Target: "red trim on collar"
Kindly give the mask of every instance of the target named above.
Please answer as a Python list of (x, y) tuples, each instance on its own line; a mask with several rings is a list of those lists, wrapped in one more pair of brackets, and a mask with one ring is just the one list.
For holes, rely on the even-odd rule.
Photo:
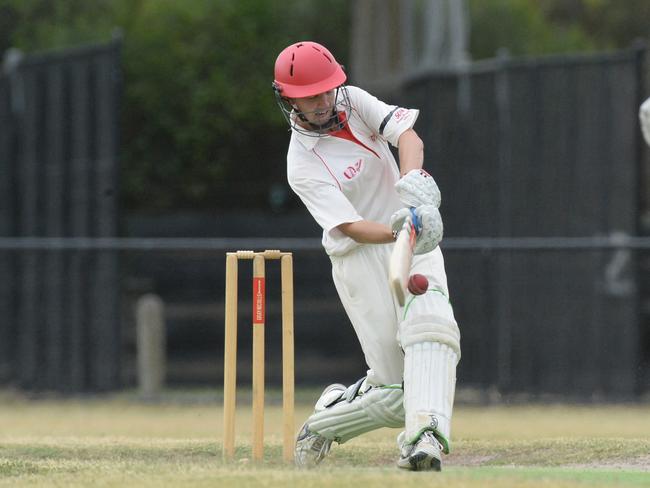
[(357, 144), (361, 146), (372, 153), (378, 158), (380, 158), (378, 154), (372, 149), (367, 146), (357, 139), (351, 131), (346, 115), (343, 111), (338, 114), (342, 128), (336, 131), (330, 132), (329, 135), (340, 138), (348, 140)]

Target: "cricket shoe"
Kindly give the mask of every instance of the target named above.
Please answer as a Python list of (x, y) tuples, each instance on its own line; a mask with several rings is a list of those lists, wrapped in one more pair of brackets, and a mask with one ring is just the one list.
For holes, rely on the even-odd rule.
[(295, 462), (296, 466), (303, 468), (313, 467), (320, 463), (329, 453), (331, 447), (332, 441), (317, 433), (310, 430), (308, 424), (304, 423), (297, 436), (295, 447)]
[(403, 445), (401, 449), (400, 457), (397, 463), (399, 468), (416, 471), (423, 471), (428, 470), (437, 471), (441, 471), (441, 454), (443, 447), (431, 431), (425, 431), (420, 437), (416, 443)]
[[(306, 421), (301, 428), (296, 439), (295, 451), (295, 464), (299, 467), (313, 467), (319, 463), (326, 457), (330, 450), (333, 441), (317, 433), (310, 430)], [(315, 413), (322, 411), (336, 403), (346, 391), (346, 387), (341, 384), (332, 384), (325, 388), (315, 405)]]

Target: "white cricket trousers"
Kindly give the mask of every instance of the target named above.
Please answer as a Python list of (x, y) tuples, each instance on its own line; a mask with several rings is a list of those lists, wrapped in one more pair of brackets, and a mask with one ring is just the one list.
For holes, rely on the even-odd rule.
[[(403, 311), (393, 296), (388, 283), (388, 269), (393, 243), (376, 245), (362, 245), (342, 256), (331, 256), (333, 280), (339, 296), (356, 333), (368, 365), (367, 382), (374, 386), (402, 383), (404, 366), (404, 354), (398, 341), (398, 325), (402, 319)], [(434, 251), (423, 255), (414, 256), (410, 274), (421, 273), (429, 279), (429, 289), (449, 297), (443, 256), (438, 246)], [(438, 315), (448, 316), (454, 320), (450, 307), (441, 308), (439, 297), (435, 297), (430, 291), (417, 298), (423, 305)]]

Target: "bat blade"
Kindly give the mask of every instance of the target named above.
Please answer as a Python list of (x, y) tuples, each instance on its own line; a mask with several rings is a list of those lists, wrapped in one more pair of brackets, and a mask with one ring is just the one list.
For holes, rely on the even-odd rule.
[(406, 300), (408, 281), (416, 238), (416, 230), (409, 215), (405, 220), (402, 229), (398, 235), (390, 258), (389, 269), (389, 284), (392, 291), (400, 306), (404, 306)]

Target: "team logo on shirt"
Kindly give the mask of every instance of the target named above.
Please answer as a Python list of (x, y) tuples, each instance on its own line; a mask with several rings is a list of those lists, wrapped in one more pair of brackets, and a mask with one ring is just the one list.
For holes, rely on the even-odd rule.
[(361, 172), (361, 169), (363, 165), (363, 161), (360, 157), (356, 162), (348, 167), (343, 173), (345, 177), (349, 180), (353, 178)]

